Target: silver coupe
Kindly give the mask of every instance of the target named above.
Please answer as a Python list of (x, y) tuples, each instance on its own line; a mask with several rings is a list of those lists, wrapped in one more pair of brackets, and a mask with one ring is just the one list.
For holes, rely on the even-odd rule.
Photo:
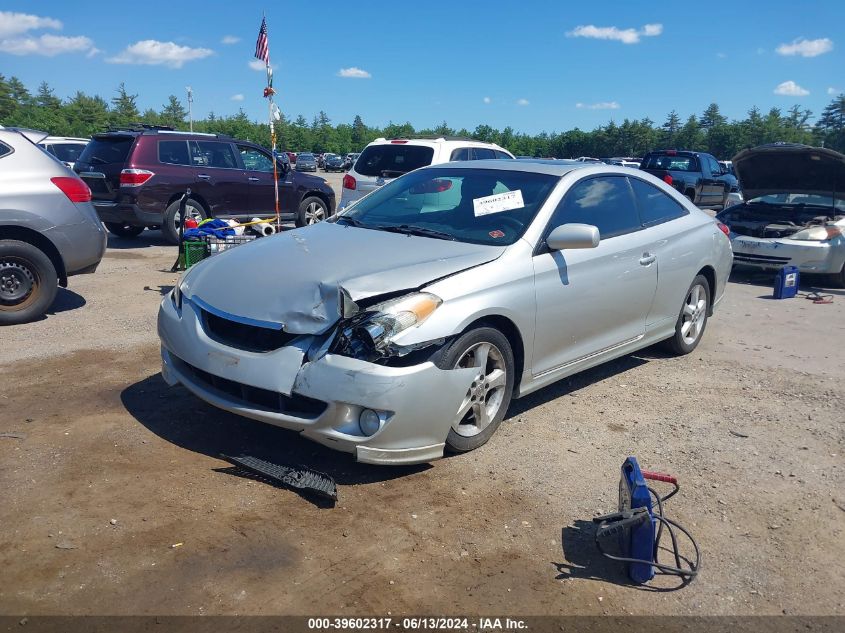
[(723, 295), (733, 259), (726, 228), (701, 211), (671, 187), (641, 171), (601, 164), (515, 161), (476, 161), (439, 165), (410, 172), (360, 200), (334, 219), (225, 251), (194, 266), (162, 302), (158, 320), (164, 379), (227, 411), (289, 429), (369, 463), (402, 464), (422, 462), (482, 446), (500, 425), (511, 401), (579, 371), (662, 341), (677, 354), (688, 354), (699, 344), (709, 317)]

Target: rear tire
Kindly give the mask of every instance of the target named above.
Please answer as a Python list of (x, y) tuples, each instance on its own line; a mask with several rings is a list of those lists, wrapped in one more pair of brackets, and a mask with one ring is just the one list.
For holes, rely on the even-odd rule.
[(685, 355), (690, 353), (696, 348), (703, 336), (707, 323), (710, 304), (711, 289), (708, 280), (702, 275), (697, 275), (693, 281), (684, 298), (673, 336), (663, 342), (664, 347), (669, 351), (677, 355)]
[[(164, 217), (164, 221), (161, 227), (162, 232), (166, 240), (172, 244), (179, 245), (179, 207), (180, 201), (177, 199), (167, 207)], [(202, 205), (189, 197), (186, 203), (186, 214), (200, 221), (209, 217)]]
[(834, 283), (838, 285), (841, 288), (845, 288), (845, 264), (843, 264), (842, 270), (837, 274), (832, 275)]
[(107, 230), (114, 235), (125, 238), (134, 238), (138, 236), (143, 232), (145, 227), (141, 226), (135, 226), (127, 224), (116, 223), (110, 222), (106, 222), (105, 225)]
[(34, 320), (44, 315), (54, 301), (58, 286), (57, 274), (54, 265), (44, 252), (29, 243), (13, 240), (0, 240), (0, 325), (18, 324)]
[(435, 362), (442, 369), (454, 369), (460, 367), (478, 367), (480, 380), (474, 381), (453, 421), (446, 440), (446, 450), (455, 453), (466, 452), (484, 445), (498, 428), (505, 416), (511, 400), (515, 381), (515, 364), (511, 346), (507, 338), (499, 331), (490, 327), (478, 327), (460, 336), (444, 349)]

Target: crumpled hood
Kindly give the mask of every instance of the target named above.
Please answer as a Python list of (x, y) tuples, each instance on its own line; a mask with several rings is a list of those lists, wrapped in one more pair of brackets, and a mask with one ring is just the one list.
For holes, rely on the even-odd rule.
[(432, 281), (493, 260), (500, 256), (506, 247), (479, 245), (372, 230), (323, 222), (307, 227), (288, 231), (241, 246), (211, 257), (186, 273), (182, 283), (183, 293), (189, 299), (196, 297), (209, 306), (234, 316), (283, 325), (286, 331), (298, 334), (320, 334), (329, 329), (340, 317), (340, 288), (344, 289), (353, 301), (357, 301), (387, 293), (418, 288)]
[(800, 144), (774, 143), (740, 151), (732, 160), (745, 199), (748, 200), (768, 194), (785, 193), (831, 196), (835, 194), (836, 198), (845, 199), (845, 155), (829, 149), (813, 147)]

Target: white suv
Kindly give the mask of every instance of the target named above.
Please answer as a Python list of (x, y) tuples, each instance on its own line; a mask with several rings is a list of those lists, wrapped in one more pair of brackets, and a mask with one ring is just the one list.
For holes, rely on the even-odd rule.
[(72, 169), (78, 157), (88, 144), (89, 139), (72, 137), (57, 137), (49, 136), (38, 144), (59, 160)]
[(343, 179), (342, 193), (338, 212), (364, 196), (403, 174), (421, 167), (455, 161), (490, 159), (515, 159), (511, 153), (497, 145), (464, 138), (448, 137), (431, 138), (391, 139), (380, 138), (367, 145)]

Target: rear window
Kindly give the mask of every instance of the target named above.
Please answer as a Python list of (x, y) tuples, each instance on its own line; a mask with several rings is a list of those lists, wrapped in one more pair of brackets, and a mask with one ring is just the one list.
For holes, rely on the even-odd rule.
[(8, 146), (2, 143), (0, 143), (0, 157), (4, 156), (11, 153), (12, 149)]
[(698, 171), (698, 163), (694, 156), (686, 156), (663, 154), (650, 154), (645, 157), (644, 161), (640, 168), (647, 169), (667, 170), (676, 171)]
[(133, 136), (111, 136), (109, 137), (95, 137), (90, 141), (77, 159), (79, 162), (93, 164), (91, 165), (121, 163), (125, 162), (135, 139)]
[(431, 164), (434, 153), (433, 148), (424, 146), (402, 144), (370, 145), (359, 156), (355, 164), (355, 171), (364, 176), (381, 177), (395, 177), (414, 170)]
[(63, 143), (65, 144), (53, 144), (50, 146), (54, 155), (60, 160), (66, 162), (74, 162), (78, 160), (80, 155), (84, 151), (86, 144), (78, 143), (80, 144)]

